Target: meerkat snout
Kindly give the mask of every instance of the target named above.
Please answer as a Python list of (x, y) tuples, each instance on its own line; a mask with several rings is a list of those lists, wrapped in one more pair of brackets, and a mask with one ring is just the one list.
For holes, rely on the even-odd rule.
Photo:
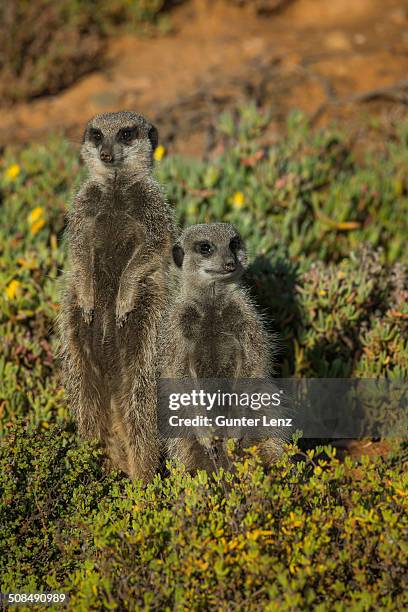
[(223, 265), (225, 271), (228, 272), (234, 272), (236, 269), (237, 265), (235, 260), (230, 258), (226, 260)]
[(246, 254), (244, 242), (237, 231), (232, 225), (224, 223), (216, 223), (212, 224), (199, 224), (187, 229), (183, 234), (181, 241), (173, 249), (173, 259), (184, 275), (193, 275), (202, 281), (211, 283), (218, 282), (232, 282), (238, 280), (245, 270)]
[(132, 112), (117, 112), (115, 113), (107, 113), (95, 116), (87, 124), (84, 133), (81, 151), (82, 157), (93, 177), (102, 179), (109, 175), (123, 171), (128, 174), (147, 174), (151, 171), (153, 163), (153, 153), (158, 143), (158, 136), (157, 129), (142, 116)]

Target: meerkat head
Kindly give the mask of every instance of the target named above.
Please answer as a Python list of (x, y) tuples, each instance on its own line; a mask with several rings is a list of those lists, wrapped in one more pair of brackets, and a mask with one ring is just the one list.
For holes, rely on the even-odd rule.
[(214, 223), (212, 224), (200, 224), (187, 228), (182, 234), (179, 241), (173, 248), (173, 258), (176, 265), (181, 268), (184, 276), (188, 275), (191, 283), (197, 282), (201, 283), (232, 282), (238, 280), (244, 271), (246, 263), (246, 252), (244, 243), (240, 235), (232, 225), (225, 223)]
[(103, 179), (107, 176), (121, 171), (131, 175), (143, 176), (151, 172), (153, 161), (153, 154), (158, 142), (158, 130), (142, 116), (132, 112), (113, 112), (98, 115), (92, 118), (87, 124), (84, 133), (81, 154), (93, 178)]

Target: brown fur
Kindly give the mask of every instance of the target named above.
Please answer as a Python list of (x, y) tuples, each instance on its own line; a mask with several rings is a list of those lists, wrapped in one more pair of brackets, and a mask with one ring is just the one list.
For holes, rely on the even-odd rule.
[[(112, 465), (133, 477), (148, 481), (153, 475), (159, 462), (159, 444), (157, 434), (155, 360), (158, 329), (167, 298), (167, 274), (173, 236), (172, 215), (159, 187), (152, 175), (152, 153), (157, 140), (157, 131), (144, 118), (133, 113), (111, 113), (94, 118), (87, 124), (81, 153), (89, 169), (89, 177), (75, 198), (68, 217), (69, 270), (66, 275), (60, 322), (60, 330), (66, 387), (81, 436), (98, 440), (105, 446)], [(120, 142), (121, 129), (131, 126), (133, 137), (129, 143)], [(113, 160), (106, 164), (101, 161), (102, 151), (108, 151)], [(100, 143), (94, 141), (93, 132), (97, 128), (104, 136)]]
[[(229, 378), (268, 378), (271, 372), (273, 347), (262, 321), (246, 291), (238, 283), (246, 262), (245, 247), (237, 231), (229, 224), (216, 223), (192, 226), (185, 231), (173, 251), (175, 261), (181, 268), (180, 289), (168, 311), (160, 343), (161, 349), (160, 375), (164, 378), (174, 379), (191, 378)], [(179, 438), (167, 440), (167, 449), (170, 457), (182, 463), (192, 472), (199, 468), (207, 470), (229, 465), (229, 460), (225, 451), (225, 444), (204, 438)], [(268, 465), (282, 453), (283, 440), (269, 437), (258, 444), (261, 458)], [(207, 241), (214, 246), (214, 252), (208, 257), (197, 252), (197, 245)], [(247, 439), (243, 443), (248, 446), (254, 443)], [(230, 244), (237, 244), (231, 251)]]

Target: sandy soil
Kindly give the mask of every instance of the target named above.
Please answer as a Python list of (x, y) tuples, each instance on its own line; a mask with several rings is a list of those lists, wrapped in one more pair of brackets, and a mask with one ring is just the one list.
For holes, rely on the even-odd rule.
[(195, 0), (172, 10), (172, 32), (152, 39), (141, 39), (129, 35), (110, 41), (104, 69), (91, 74), (58, 95), (2, 109), (0, 115), (0, 143), (41, 139), (50, 131), (61, 130), (78, 143), (84, 121), (95, 113), (121, 109), (134, 109), (148, 116), (157, 123), (165, 146), (186, 154), (203, 155), (211, 153), (213, 128), (222, 109), (233, 107), (239, 100), (252, 99), (261, 107), (268, 107), (273, 115), (267, 138), (272, 141), (277, 137), (287, 114), (292, 108), (301, 108), (317, 122), (324, 122), (334, 116), (357, 126), (366, 113), (383, 113), (394, 122), (404, 115), (408, 96), (398, 91), (375, 96), (373, 100), (347, 101), (350, 96), (388, 86), (408, 78), (408, 0), (293, 0), (284, 4), (285, 8), (275, 13), (259, 16), (251, 6), (241, 7), (215, 0)]

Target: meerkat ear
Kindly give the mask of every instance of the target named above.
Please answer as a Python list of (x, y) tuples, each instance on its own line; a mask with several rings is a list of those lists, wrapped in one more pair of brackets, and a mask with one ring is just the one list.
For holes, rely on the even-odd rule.
[(148, 137), (151, 143), (153, 152), (155, 150), (158, 144), (158, 131), (156, 127), (152, 125), (149, 130), (148, 135)]
[(86, 140), (89, 130), (89, 126), (88, 124), (85, 128), (84, 132), (83, 130), (82, 140), (82, 144), (84, 144)]
[(174, 263), (180, 268), (182, 267), (184, 256), (184, 252), (181, 246), (177, 244), (175, 246), (174, 244), (172, 251)]

